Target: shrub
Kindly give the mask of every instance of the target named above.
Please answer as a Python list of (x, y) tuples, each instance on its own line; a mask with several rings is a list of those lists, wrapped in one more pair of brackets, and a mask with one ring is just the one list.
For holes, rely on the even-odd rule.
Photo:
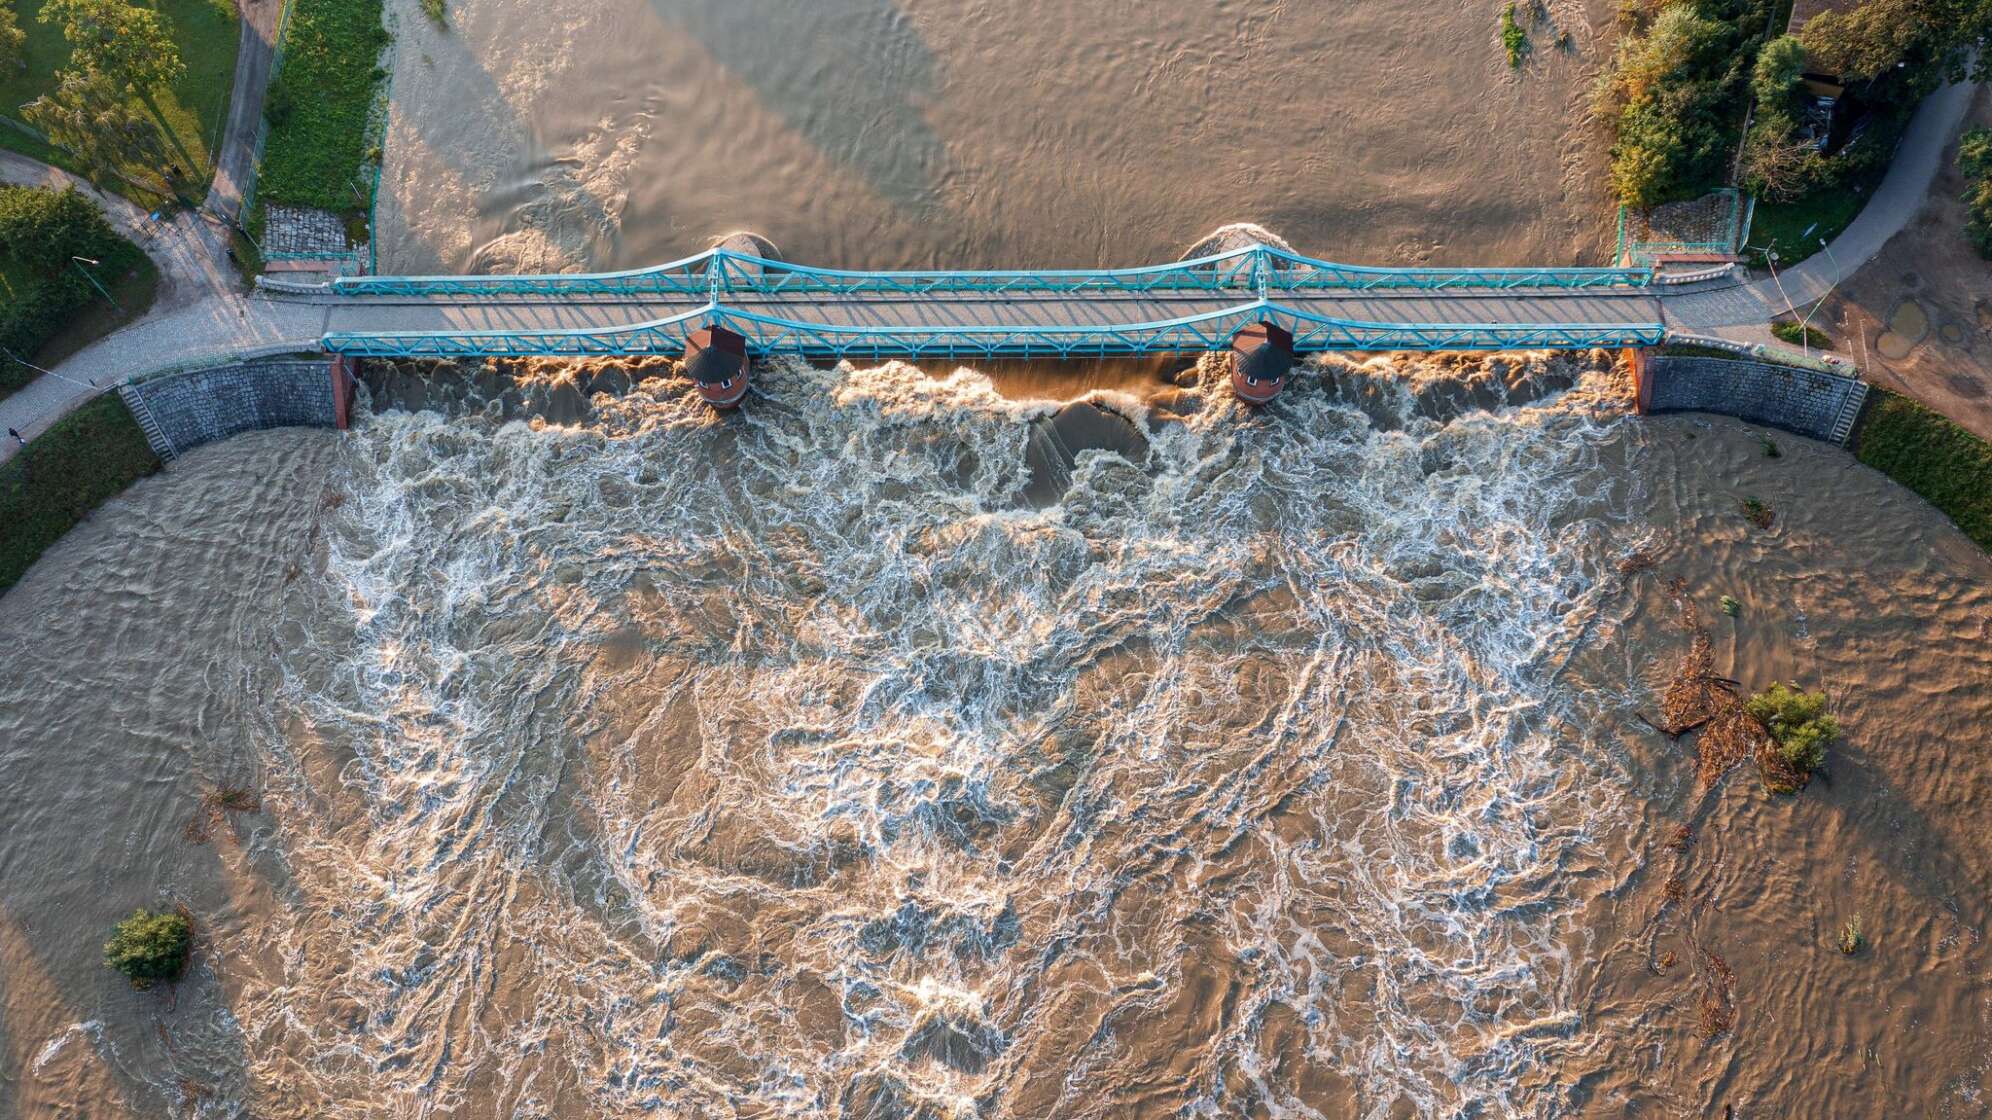
[(1718, 603), (1723, 614), (1730, 617), (1736, 617), (1740, 614), (1741, 606), (1740, 601), (1732, 596), (1723, 595)]
[(438, 28), (447, 28), (447, 19), (446, 0), (422, 0), (422, 7), (425, 13)]
[(184, 969), (192, 944), (192, 921), (184, 912), (154, 912), (140, 908), (114, 928), (113, 935), (103, 948), (107, 963), (129, 979), (136, 988), (145, 989), (160, 980), (176, 981)]
[(1829, 349), (1833, 346), (1830, 336), (1820, 329), (1796, 321), (1780, 320), (1773, 323), (1770, 328), (1773, 335), (1780, 340), (1795, 345), (1803, 345), (1818, 349)]
[(1777, 744), (1778, 754), (1788, 766), (1801, 773), (1809, 773), (1823, 764), (1827, 746), (1839, 736), (1841, 729), (1834, 717), (1825, 712), (1824, 694), (1810, 694), (1778, 683), (1752, 697), (1745, 705), (1746, 712), (1761, 723)]
[(1851, 956), (1857, 954), (1867, 943), (1861, 928), (1859, 918), (1854, 918), (1845, 923), (1841, 929), (1837, 941), (1838, 947), (1843, 954)]
[[(143, 253), (112, 230), (93, 201), (73, 190), (55, 191), (44, 188), (0, 187), (0, 272), (13, 278), (11, 290), (0, 290), (0, 397), (32, 380), (36, 372), (24, 364), (77, 314), (98, 298), (96, 290), (71, 259), (78, 256), (102, 262), (93, 268), (100, 282), (110, 284), (142, 263)], [(5, 352), (18, 356), (21, 362), (8, 358)]]
[(1516, 20), (1516, 4), (1511, 2), (1506, 5), (1501, 15), (1500, 32), (1510, 68), (1520, 68), (1528, 52), (1529, 44), (1528, 37)]

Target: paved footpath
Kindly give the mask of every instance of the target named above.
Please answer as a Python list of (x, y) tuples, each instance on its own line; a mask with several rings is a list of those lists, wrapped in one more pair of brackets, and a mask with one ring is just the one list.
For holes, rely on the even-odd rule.
[(229, 116), (219, 146), (216, 171), (203, 209), (232, 224), (238, 221), (254, 183), (264, 103), (276, 53), (275, 41), (284, 0), (236, 0), (240, 18), (241, 35), (232, 87)]
[(1949, 85), (1926, 98), (1913, 116), (1884, 179), (1853, 222), (1821, 252), (1771, 278), (1725, 288), (1675, 295), (1664, 301), (1668, 327), (1694, 333), (1767, 335), (1767, 322), (1824, 298), (1832, 288), (1862, 267), (1917, 215), (1939, 171), (1943, 153), (1969, 111), (1976, 85), (1968, 82)]

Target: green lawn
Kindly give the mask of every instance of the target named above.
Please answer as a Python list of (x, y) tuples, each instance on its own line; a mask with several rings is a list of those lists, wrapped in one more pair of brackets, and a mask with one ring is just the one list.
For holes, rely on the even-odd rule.
[(271, 126), (259, 174), (259, 202), (314, 207), (338, 212), (365, 211), (371, 186), (363, 167), (377, 157), (368, 151), (367, 126), (380, 82), (386, 77), (378, 62), (389, 37), (382, 23), (382, 0), (294, 0), (281, 51), (281, 71), (267, 98), (265, 112)]
[[(186, 72), (181, 79), (144, 109), (164, 123), (170, 157), (200, 186), (192, 191), (197, 201), (204, 195), (213, 165), (213, 152), (225, 121), (239, 41), (239, 18), (231, 0), (134, 0), (162, 12), (170, 23)], [(0, 124), (0, 146), (76, 171), (75, 161), (19, 130), (20, 107), (54, 87), (56, 73), (68, 63), (70, 51), (58, 25), (40, 23), (41, 0), (0, 0), (14, 10), (27, 39), (25, 50), (27, 68), (0, 73), (0, 110), (12, 123)], [(149, 205), (160, 199), (141, 188), (120, 182), (105, 185)], [(146, 181), (156, 181), (158, 169), (129, 168), (127, 172)]]
[(1765, 268), (1765, 250), (1775, 248), (1779, 255), (1777, 267), (1784, 270), (1820, 252), (1820, 240), (1829, 242), (1847, 228), (1858, 215), (1885, 173), (1885, 169), (1849, 185), (1822, 189), (1801, 199), (1784, 203), (1758, 202), (1748, 236), (1748, 261), (1754, 267)]
[(1876, 390), (1877, 398), (1859, 432), (1857, 450), (1859, 459), (1924, 497), (1953, 520), (1973, 540), (1992, 551), (1992, 446), (1931, 410), (1904, 397)]
[(42, 553), (103, 502), (161, 465), (118, 395), (106, 394), (77, 409), (0, 467), (0, 523), (8, 530), (0, 536), (0, 593), (13, 586)]

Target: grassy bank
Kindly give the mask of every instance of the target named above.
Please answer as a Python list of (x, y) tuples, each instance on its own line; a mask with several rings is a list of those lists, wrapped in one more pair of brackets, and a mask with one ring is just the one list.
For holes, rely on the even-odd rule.
[(0, 399), (40, 376), (29, 364), (46, 367), (143, 314), (150, 306), (159, 281), (156, 267), (137, 246), (114, 233), (93, 201), (79, 193), (0, 186)]
[[(169, 155), (201, 188), (191, 193), (204, 198), (229, 100), (240, 34), (239, 17), (231, 0), (151, 0), (143, 5), (157, 10), (169, 21), (172, 37), (186, 69), (184, 75), (150, 103), (135, 97), (132, 103), (161, 126)], [(39, 22), (42, 0), (0, 0), (0, 4), (12, 8), (26, 37), (23, 68), (0, 70), (0, 111), (11, 123), (0, 125), (0, 146), (81, 174), (77, 161), (21, 130), (20, 106), (56, 89), (57, 73), (69, 65), (71, 52), (59, 26)], [(162, 199), (146, 189), (120, 181), (102, 184), (150, 206)], [(160, 168), (123, 168), (142, 183), (158, 183)]]
[(374, 158), (368, 150), (367, 127), (379, 85), (387, 77), (378, 60), (388, 41), (381, 0), (295, 0), (282, 45), (282, 69), (265, 102), (270, 131), (259, 176), (259, 199), (264, 203), (315, 207), (340, 212), (364, 209), (366, 202), (365, 166)]
[(1903, 397), (1877, 390), (1876, 399), (1860, 430), (1857, 447), (1858, 458), (1930, 501), (1982, 547), (1992, 551), (1992, 446), (1933, 411)]
[(17, 583), (39, 556), (104, 501), (122, 491), (134, 481), (155, 472), (160, 466), (134, 419), (117, 396), (108, 393), (77, 409), (0, 467), (0, 524), (7, 528), (0, 536), (0, 593)]

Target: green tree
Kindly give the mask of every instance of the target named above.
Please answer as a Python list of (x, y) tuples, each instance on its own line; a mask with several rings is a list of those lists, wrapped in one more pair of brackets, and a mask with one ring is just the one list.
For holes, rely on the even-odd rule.
[(0, 3), (0, 69), (20, 69), (26, 66), (23, 50), (25, 43), (25, 34), (19, 27), (16, 16), (11, 6)]
[(1786, 35), (1767, 42), (1760, 51), (1753, 71), (1752, 91), (1760, 110), (1788, 109), (1792, 92), (1799, 82), (1805, 67), (1806, 50), (1797, 37)]
[(72, 49), (72, 60), (79, 69), (99, 73), (133, 93), (158, 90), (184, 75), (184, 67), (164, 16), (152, 9), (135, 6), (122, 0), (47, 0), (39, 18), (43, 23), (59, 23)]
[(1992, 129), (1977, 129), (1966, 134), (1960, 142), (1959, 167), (1967, 179), (1965, 197), (1968, 213), (1966, 232), (1969, 239), (1985, 257), (1992, 258)]
[(74, 152), (96, 174), (123, 174), (123, 168), (162, 168), (167, 162), (164, 142), (156, 123), (134, 107), (120, 84), (96, 71), (71, 70), (61, 73), (57, 89), (22, 107), (22, 117), (47, 135), (52, 142)]
[(1855, 8), (1824, 12), (1805, 23), (1799, 35), (1816, 69), (1855, 80), (1879, 77), (1905, 62), (1915, 69), (1932, 62), (1931, 73), (1963, 78), (1974, 53), (1978, 56), (1974, 74), (1981, 80), (1992, 75), (1992, 6), (1992, 0), (1869, 0)]
[(1776, 684), (1752, 697), (1745, 705), (1746, 712), (1760, 722), (1771, 735), (1784, 762), (1801, 773), (1809, 773), (1823, 764), (1827, 746), (1839, 736), (1841, 729), (1836, 719), (1825, 711), (1824, 694), (1809, 694), (1781, 683)]
[(153, 912), (141, 908), (116, 926), (104, 949), (107, 963), (132, 981), (133, 986), (143, 989), (160, 980), (175, 981), (183, 972), (192, 944), (192, 922), (183, 912)]

